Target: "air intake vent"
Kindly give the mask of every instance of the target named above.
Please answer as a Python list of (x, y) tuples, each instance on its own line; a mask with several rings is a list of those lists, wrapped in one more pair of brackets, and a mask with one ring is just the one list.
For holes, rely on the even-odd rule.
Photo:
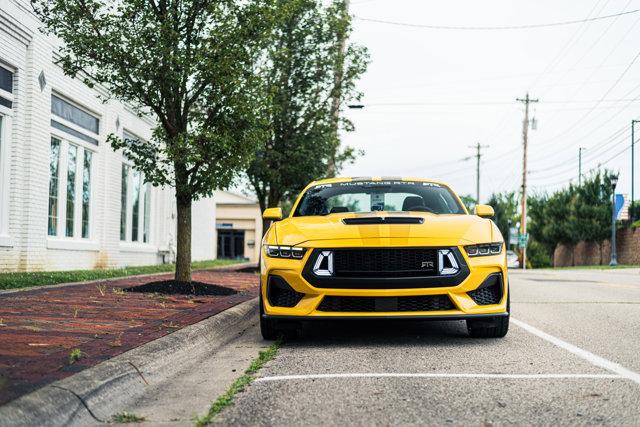
[(380, 217), (376, 216), (374, 217), (346, 218), (342, 220), (344, 224), (349, 225), (359, 225), (394, 224), (420, 224), (424, 223), (424, 218), (418, 217)]
[(429, 295), (425, 296), (380, 297), (356, 297), (326, 296), (318, 307), (317, 311), (330, 312), (406, 312), (439, 311), (454, 310), (455, 307), (447, 295)]
[(276, 307), (293, 307), (297, 305), (303, 297), (305, 295), (298, 292), (291, 288), (287, 282), (282, 278), (278, 276), (269, 276), (267, 294), (268, 300), (270, 305)]
[(502, 278), (502, 274), (491, 274), (477, 289), (467, 293), (474, 301), (477, 305), (486, 305), (499, 304), (502, 298), (503, 293)]

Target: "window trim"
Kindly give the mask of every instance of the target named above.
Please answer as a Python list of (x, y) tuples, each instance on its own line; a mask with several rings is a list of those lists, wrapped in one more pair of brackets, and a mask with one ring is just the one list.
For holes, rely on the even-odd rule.
[(9, 205), (10, 201), (9, 197), (10, 193), (10, 155), (12, 147), (12, 140), (11, 136), (13, 127), (12, 125), (13, 114), (12, 110), (0, 105), (0, 117), (3, 119), (0, 127), (0, 218), (0, 247), (12, 247), (14, 244), (13, 238), (9, 235)]

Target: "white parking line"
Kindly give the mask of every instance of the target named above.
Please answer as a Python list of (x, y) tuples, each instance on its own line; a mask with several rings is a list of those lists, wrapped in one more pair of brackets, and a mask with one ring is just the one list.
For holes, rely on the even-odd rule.
[(257, 378), (255, 382), (262, 382), (296, 380), (321, 379), (380, 378), (469, 378), (492, 379), (616, 379), (623, 378), (619, 375), (607, 374), (494, 374), (472, 373), (336, 373), (334, 374), (317, 374), (270, 376)]
[(586, 360), (594, 365), (615, 373), (624, 378), (640, 384), (640, 374), (630, 370), (616, 363), (587, 351), (544, 332), (530, 325), (512, 317), (510, 321), (516, 325), (537, 336), (582, 358)]

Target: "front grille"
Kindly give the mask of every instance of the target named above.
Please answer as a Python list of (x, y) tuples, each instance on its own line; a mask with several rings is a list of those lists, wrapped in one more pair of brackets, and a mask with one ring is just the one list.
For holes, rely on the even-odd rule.
[(491, 274), (477, 289), (467, 293), (474, 301), (477, 305), (488, 305), (497, 304), (501, 301), (503, 292), (502, 283), (502, 276), (499, 274)]
[(377, 248), (373, 249), (334, 249), (335, 277), (416, 277), (433, 276), (437, 274), (437, 249), (429, 248)]
[(327, 312), (406, 312), (437, 311), (454, 310), (455, 307), (447, 295), (429, 295), (425, 296), (378, 297), (326, 296), (316, 310)]
[(295, 307), (298, 303), (303, 298), (304, 294), (298, 292), (291, 288), (285, 280), (278, 276), (269, 276), (267, 294), (268, 300), (270, 305), (276, 307)]

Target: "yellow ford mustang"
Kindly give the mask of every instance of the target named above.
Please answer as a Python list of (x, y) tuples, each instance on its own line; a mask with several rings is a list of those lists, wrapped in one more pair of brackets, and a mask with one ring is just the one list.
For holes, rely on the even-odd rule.
[(443, 183), (418, 179), (360, 177), (327, 179), (311, 183), (296, 200), (289, 217), (283, 220), (280, 208), (266, 209), (262, 217), (274, 221), (263, 238), (261, 265), (260, 324), (264, 339), (275, 339), (284, 327), (296, 322), (315, 319), (374, 318), (413, 318), (443, 320), (465, 320), (470, 335), (474, 337), (504, 337), (509, 327), (509, 296), (505, 250), (502, 234), (490, 218), (495, 214), (490, 206), (477, 205), (474, 214), (469, 214), (457, 195)]

